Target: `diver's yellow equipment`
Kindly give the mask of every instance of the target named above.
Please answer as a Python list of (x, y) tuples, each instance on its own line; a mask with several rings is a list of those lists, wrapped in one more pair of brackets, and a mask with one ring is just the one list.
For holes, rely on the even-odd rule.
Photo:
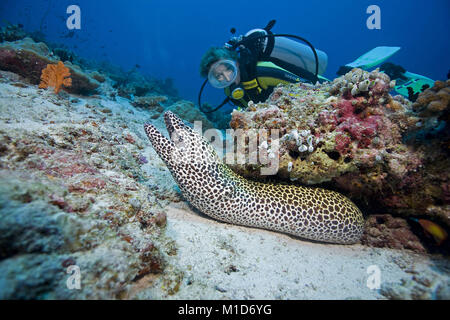
[(244, 89), (248, 90), (251, 89), (256, 88), (258, 87), (258, 83), (256, 79), (256, 78), (249, 81), (243, 81), (242, 84), (244, 87)]
[[(245, 90), (241, 87), (237, 85), (231, 85), (231, 86), (224, 89), (225, 94), (229, 100), (227, 100), (231, 102), (235, 105), (238, 105), (244, 108), (248, 107), (247, 106), (247, 102), (245, 98), (246, 94)], [(232, 94), (235, 93), (234, 95)]]
[(239, 100), (243, 98), (244, 96), (244, 90), (242, 88), (238, 87), (239, 88), (235, 88), (231, 93), (232, 98), (236, 100)]
[[(248, 78), (252, 80), (241, 81), (238, 85), (234, 84), (229, 87), (225, 88), (225, 94), (230, 97), (233, 104), (246, 108), (250, 100), (257, 102), (266, 100), (272, 92), (272, 88), (280, 84), (287, 84), (301, 81), (301, 79), (297, 76), (271, 62), (265, 61), (261, 61), (256, 64), (256, 70), (254, 74), (255, 78)], [(236, 89), (243, 93), (240, 95), (232, 95)]]

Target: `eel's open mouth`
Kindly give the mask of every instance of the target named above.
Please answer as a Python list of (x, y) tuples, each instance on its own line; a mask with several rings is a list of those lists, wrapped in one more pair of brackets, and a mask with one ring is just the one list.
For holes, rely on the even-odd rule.
[(183, 141), (183, 136), (192, 129), (187, 125), (178, 117), (173, 113), (170, 111), (168, 111), (164, 113), (164, 118), (166, 127), (169, 134), (171, 141), (175, 143), (179, 143)]
[(167, 130), (169, 134), (170, 139), (172, 139), (173, 134), (175, 130), (175, 128), (173, 122), (174, 118), (176, 117), (172, 112), (168, 111), (164, 113), (164, 119)]

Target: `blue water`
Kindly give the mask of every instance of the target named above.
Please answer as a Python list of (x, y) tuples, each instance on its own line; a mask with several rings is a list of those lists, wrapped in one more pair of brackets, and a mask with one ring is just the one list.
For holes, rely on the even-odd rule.
[[(449, 39), (450, 21), (450, 0), (416, 1), (386, 0), (334, 1), (266, 1), (225, 1), (221, 2), (208, 0), (195, 1), (175, 0), (158, 1), (142, 0), (119, 1), (107, 0), (80, 0), (76, 1), (58, 0), (1, 0), (0, 5), (0, 20), (4, 26), (6, 19), (12, 23), (22, 23), (27, 31), (42, 30), (49, 41), (62, 43), (82, 57), (98, 60), (106, 60), (128, 70), (139, 64), (142, 73), (161, 79), (172, 78), (182, 98), (196, 101), (199, 88), (203, 80), (199, 75), (199, 62), (204, 52), (211, 46), (222, 46), (230, 37), (230, 28), (235, 27), (240, 35), (253, 28), (265, 26), (270, 19), (277, 19), (273, 33), (292, 33), (308, 39), (314, 46), (328, 54), (328, 68), (324, 76), (331, 79), (336, 78), (336, 72), (340, 66), (352, 61), (372, 48), (378, 46), (401, 46), (401, 50), (388, 61), (401, 65), (409, 71), (435, 79), (446, 79), (450, 66), (450, 43)], [(72, 37), (68, 37), (69, 31), (66, 26), (66, 7), (75, 3), (81, 7), (81, 30), (76, 30)], [(377, 4), (381, 10), (381, 30), (369, 30), (366, 26), (367, 6)], [(216, 89), (208, 88), (204, 99), (218, 104), (224, 94)]]

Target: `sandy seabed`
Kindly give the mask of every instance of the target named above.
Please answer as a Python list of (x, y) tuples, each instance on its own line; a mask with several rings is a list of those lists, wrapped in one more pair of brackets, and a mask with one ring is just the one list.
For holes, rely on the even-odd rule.
[[(231, 225), (215, 221), (193, 210), (186, 203), (177, 203), (167, 207), (168, 220), (167, 235), (175, 239), (179, 247), (177, 255), (171, 258), (170, 262), (184, 271), (187, 282), (182, 286), (177, 294), (170, 297), (176, 299), (366, 299), (413, 298), (420, 284), (416, 283), (414, 290), (409, 282), (413, 277), (433, 279), (431, 286), (438, 286), (445, 277), (437, 270), (440, 263), (428, 256), (397, 250), (382, 248), (372, 248), (358, 244), (352, 245), (338, 245), (315, 243), (294, 238), (290, 236), (269, 231)], [(372, 288), (377, 285), (372, 280), (374, 266), (379, 269), (380, 289)]]

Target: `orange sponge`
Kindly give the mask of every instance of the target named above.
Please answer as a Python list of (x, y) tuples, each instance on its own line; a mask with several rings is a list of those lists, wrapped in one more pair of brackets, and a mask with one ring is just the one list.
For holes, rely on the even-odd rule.
[(41, 79), (39, 86), (39, 88), (43, 88), (54, 87), (54, 91), (57, 95), (61, 89), (61, 86), (70, 87), (72, 84), (72, 80), (70, 77), (70, 70), (60, 61), (56, 64), (48, 64), (46, 68), (42, 70)]

